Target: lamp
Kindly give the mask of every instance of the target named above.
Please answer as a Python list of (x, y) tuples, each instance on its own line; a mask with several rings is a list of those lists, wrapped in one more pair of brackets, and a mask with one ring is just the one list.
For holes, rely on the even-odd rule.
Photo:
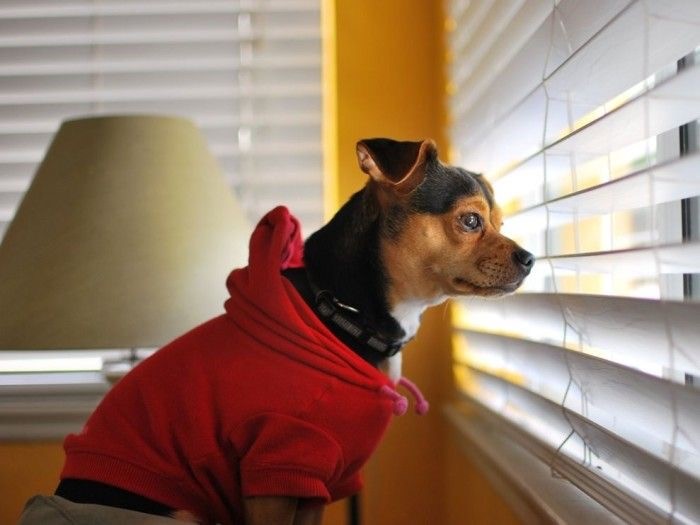
[(60, 127), (0, 247), (0, 349), (55, 349), (156, 348), (223, 310), (226, 277), (232, 268), (245, 264), (249, 227), (196, 127), (186, 119), (158, 116), (113, 116), (67, 121)]

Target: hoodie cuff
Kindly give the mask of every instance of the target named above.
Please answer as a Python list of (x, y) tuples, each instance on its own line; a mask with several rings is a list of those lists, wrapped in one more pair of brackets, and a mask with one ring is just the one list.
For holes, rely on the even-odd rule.
[(364, 485), (363, 479), (359, 473), (357, 473), (346, 481), (334, 488), (333, 492), (331, 495), (331, 501), (336, 501), (351, 496), (360, 492)]
[(243, 497), (266, 496), (277, 496), (294, 497), (317, 500), (324, 503), (331, 502), (331, 496), (324, 482), (319, 478), (307, 472), (287, 469), (283, 470), (269, 468), (249, 469), (241, 474), (244, 482), (242, 489)]

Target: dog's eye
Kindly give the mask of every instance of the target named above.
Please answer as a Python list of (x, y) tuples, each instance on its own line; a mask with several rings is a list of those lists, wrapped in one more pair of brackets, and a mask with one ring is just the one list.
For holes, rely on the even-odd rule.
[(481, 218), (478, 214), (474, 213), (469, 213), (459, 217), (459, 223), (463, 230), (470, 232), (475, 231), (481, 228), (482, 222)]

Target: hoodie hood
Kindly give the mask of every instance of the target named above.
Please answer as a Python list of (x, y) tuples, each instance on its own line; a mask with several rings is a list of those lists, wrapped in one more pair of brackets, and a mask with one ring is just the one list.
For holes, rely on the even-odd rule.
[(249, 246), (249, 263), (247, 267), (234, 270), (226, 280), (230, 297), (224, 304), (229, 319), (273, 351), (281, 352), (294, 359), (336, 377), (345, 382), (373, 390), (379, 391), (385, 386), (395, 388), (390, 379), (361, 358), (336, 338), (309, 307), (291, 283), (280, 274), (283, 269), (303, 267), (303, 244), (299, 222), (285, 207), (279, 206), (264, 216), (253, 231)]

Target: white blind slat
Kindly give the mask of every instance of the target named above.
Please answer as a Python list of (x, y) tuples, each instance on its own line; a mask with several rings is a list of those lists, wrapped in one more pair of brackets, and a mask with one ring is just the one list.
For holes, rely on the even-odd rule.
[[(688, 376), (700, 376), (700, 362), (697, 358), (697, 342), (700, 338), (700, 304), (590, 295), (523, 293), (497, 301), (470, 300), (456, 307), (455, 326), (476, 331), (509, 334), (522, 339), (553, 344), (580, 350), (616, 363), (643, 371), (648, 374), (681, 382)], [(564, 325), (568, 328), (566, 333), (561, 333)], [(673, 336), (669, 342), (669, 332)]]
[[(227, 130), (232, 131), (242, 126), (252, 128), (298, 128), (313, 127), (318, 129), (321, 117), (319, 111), (310, 111), (306, 112), (289, 112), (285, 113), (271, 112), (262, 113), (254, 118), (250, 116), (243, 116), (235, 113), (193, 115), (192, 118), (205, 132), (209, 130)], [(4, 135), (16, 137), (26, 135), (30, 136), (53, 134), (56, 130), (56, 120), (46, 119), (42, 120), (38, 119), (26, 120), (20, 116), (15, 119), (8, 119), (0, 123), (0, 135)]]
[(138, 16), (153, 14), (183, 14), (261, 12), (291, 12), (295, 13), (307, 11), (316, 12), (319, 6), (314, 0), (268, 0), (262, 3), (251, 0), (157, 1), (139, 1), (103, 1), (99, 3), (79, 2), (62, 2), (58, 4), (54, 2), (38, 1), (25, 2), (6, 1), (4, 6), (0, 6), (0, 19), (41, 19), (66, 17), (115, 16)]
[[(525, 2), (504, 30), (510, 37), (496, 39), (490, 47), (485, 46), (484, 53), (489, 53), (480, 61), (476, 61), (467, 69), (460, 64), (459, 69), (454, 68), (454, 74), (450, 81), (450, 91), (455, 94), (455, 101), (453, 105), (456, 112), (464, 112), (471, 102), (478, 99), (483, 103), (484, 99), (491, 96), (481, 97), (493, 82), (496, 76), (503, 75), (504, 69), (508, 71), (508, 76), (522, 81), (523, 76), (532, 73), (530, 69), (522, 74), (511, 69), (511, 65), (517, 67), (517, 61), (513, 61), (514, 56), (540, 55), (536, 49), (542, 38), (538, 39), (533, 46), (535, 50), (522, 50), (523, 46), (529, 46), (531, 41), (533, 28), (537, 27), (541, 21), (545, 19), (550, 12), (551, 4), (545, 0), (535, 0)], [(500, 106), (504, 104), (503, 99), (493, 98), (494, 103)], [(469, 81), (469, 90), (460, 89)], [(536, 77), (534, 85), (540, 77)]]
[(460, 51), (470, 43), (475, 32), (482, 23), (495, 3), (495, 0), (478, 0), (474, 1), (469, 1), (461, 11), (459, 22), (458, 31), (456, 30), (450, 35), (451, 43), (451, 47), (456, 50)]
[(674, 160), (661, 163), (602, 183), (589, 186), (562, 197), (558, 197), (527, 207), (520, 203), (528, 204), (528, 198), (523, 199), (523, 194), (527, 188), (543, 191), (544, 181), (543, 173), (535, 173), (513, 172), (494, 182), (494, 188), (502, 202), (510, 203), (511, 213), (507, 214), (507, 223), (514, 222), (517, 228), (525, 225), (529, 228), (546, 226), (548, 212), (550, 227), (555, 227), (571, 221), (574, 215), (593, 215), (640, 208), (675, 201), (700, 195), (700, 182), (696, 175), (700, 167), (700, 154), (694, 153)]
[(146, 30), (140, 31), (98, 32), (88, 31), (71, 33), (43, 34), (30, 35), (24, 34), (0, 36), (0, 48), (18, 48), (42, 46), (77, 46), (120, 45), (171, 43), (226, 42), (253, 41), (267, 39), (274, 41), (315, 40), (320, 37), (319, 28), (312, 26), (303, 28), (291, 29), (280, 28), (268, 30), (264, 33), (242, 33), (234, 29), (208, 29), (205, 24), (201, 29), (195, 29), (150, 31)]
[(516, 16), (522, 16), (521, 10), (525, 0), (514, 0), (509, 2), (497, 2), (492, 6), (479, 26), (473, 33), (469, 32), (470, 38), (467, 44), (460, 49), (461, 54), (464, 58), (459, 61), (454, 73), (453, 81), (460, 84), (469, 78), (482, 60), (485, 54), (489, 52), (497, 41), (504, 40), (499, 38), (501, 34)]
[(53, 61), (9, 65), (0, 72), (0, 77), (88, 75), (98, 73), (104, 75), (130, 73), (138, 73), (169, 72), (186, 73), (210, 71), (223, 72), (233, 72), (240, 69), (250, 69), (263, 71), (278, 70), (310, 69), (317, 71), (320, 66), (319, 56), (280, 57), (243, 62), (237, 58), (224, 56), (220, 57), (181, 57), (175, 58), (166, 55), (155, 59), (146, 60), (135, 58), (128, 60), (110, 59), (102, 60), (97, 64), (87, 59), (61, 62)]
[(314, 83), (285, 86), (263, 86), (241, 89), (231, 85), (222, 85), (197, 86), (195, 81), (191, 86), (177, 87), (169, 86), (114, 89), (107, 89), (96, 92), (92, 89), (81, 89), (58, 91), (0, 93), (0, 105), (57, 104), (112, 102), (148, 101), (153, 100), (223, 99), (250, 98), (285, 98), (316, 97), (320, 96), (320, 87)]
[(629, 276), (654, 276), (658, 273), (665, 274), (687, 274), (700, 273), (700, 243), (683, 243), (685, 244), (664, 245), (645, 248), (622, 250), (613, 250), (595, 253), (581, 253), (548, 257), (544, 262), (550, 264), (556, 269), (567, 270), (575, 272), (590, 273), (624, 272)]

